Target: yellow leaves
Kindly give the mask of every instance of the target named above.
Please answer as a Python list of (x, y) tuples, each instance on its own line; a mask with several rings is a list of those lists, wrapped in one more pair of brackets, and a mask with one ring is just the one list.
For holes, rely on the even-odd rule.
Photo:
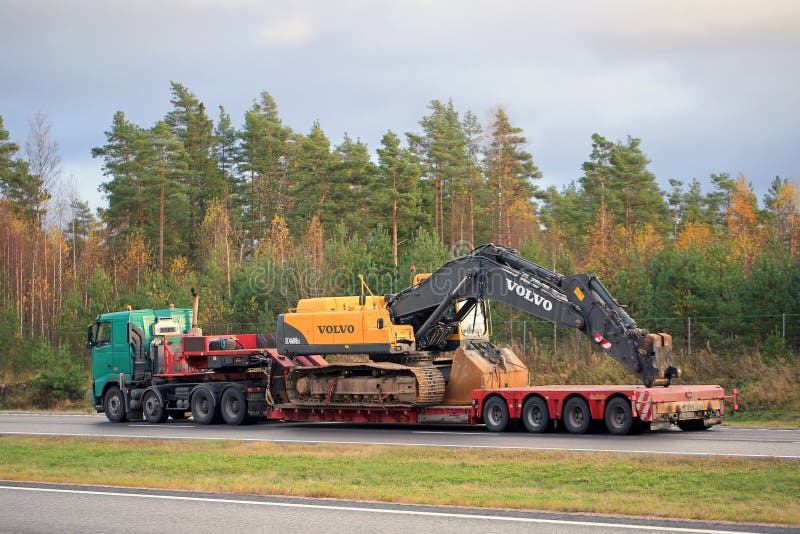
[(761, 240), (761, 230), (758, 224), (757, 204), (755, 196), (752, 192), (746, 178), (743, 174), (739, 174), (734, 184), (734, 188), (726, 215), (726, 219), (735, 252), (742, 257), (745, 269), (751, 268), (755, 257), (758, 252)]
[(119, 259), (118, 266), (119, 277), (122, 283), (129, 288), (137, 287), (140, 283), (143, 276), (149, 272), (152, 264), (152, 256), (150, 250), (150, 246), (146, 241), (143, 235), (139, 233), (134, 233), (127, 236), (125, 244), (125, 254)]
[(680, 250), (690, 250), (705, 251), (712, 242), (712, 233), (709, 227), (702, 223), (698, 222), (687, 222), (684, 226), (677, 238), (675, 244), (676, 248)]
[(311, 260), (313, 266), (318, 266), (323, 259), (324, 240), (323, 229), (318, 215), (316, 215), (312, 218), (304, 238), (305, 249)]
[(646, 257), (649, 255), (653, 256), (664, 249), (664, 239), (650, 223), (645, 223), (644, 225), (633, 230), (631, 241), (634, 251), (638, 255)]
[(795, 257), (800, 251), (800, 188), (796, 182), (792, 181), (787, 181), (778, 189), (772, 209), (776, 217), (776, 226), (775, 230), (780, 241), (788, 247), (790, 256)]
[(537, 219), (535, 215), (536, 205), (523, 198), (517, 198), (512, 203), (507, 213), (510, 224), (510, 236), (509, 247), (517, 248), (523, 243), (527, 241), (532, 234), (537, 231), (538, 227)]
[(183, 256), (178, 256), (172, 260), (169, 266), (169, 273), (177, 280), (181, 280), (185, 277), (188, 272), (189, 268), (189, 261), (187, 257)]
[(293, 247), (290, 234), (283, 215), (276, 214), (273, 218), (266, 232), (266, 236), (259, 244), (257, 250), (257, 255), (268, 255), (285, 262), (291, 255), (293, 251)]

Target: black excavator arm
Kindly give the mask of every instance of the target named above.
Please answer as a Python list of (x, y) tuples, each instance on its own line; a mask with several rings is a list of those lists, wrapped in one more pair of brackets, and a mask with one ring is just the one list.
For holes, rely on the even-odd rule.
[[(594, 275), (582, 274), (564, 276), (522, 258), (513, 250), (494, 244), (485, 244), (464, 256), (448, 261), (419, 284), (387, 298), (387, 307), (392, 314), (394, 324), (413, 324), (418, 350), (438, 350), (458, 327), (458, 323), (483, 299), (495, 301), (556, 324), (577, 328), (598, 344), (647, 386), (668, 385), (671, 379), (680, 376), (680, 371), (671, 365), (671, 338), (666, 334), (652, 334), (640, 328)], [(455, 317), (452, 311), (455, 300), (463, 302)]]

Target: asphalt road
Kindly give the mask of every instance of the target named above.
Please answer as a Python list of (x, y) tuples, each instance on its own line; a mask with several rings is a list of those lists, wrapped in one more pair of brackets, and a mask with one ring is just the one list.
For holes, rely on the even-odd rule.
[(790, 529), (762, 526), (704, 523), (699, 522), (519, 511), (400, 505), (333, 500), (217, 494), (105, 487), (12, 482), (0, 481), (0, 532), (38, 532), (81, 533), (90, 531), (159, 532), (183, 533), (210, 532), (334, 532), (362, 533), (455, 532), (465, 534), (558, 532), (566, 534), (617, 532), (645, 533), (660, 532), (712, 533), (731, 532), (786, 532)]
[(491, 433), (481, 427), (360, 425), (333, 423), (266, 423), (236, 427), (224, 425), (198, 426), (189, 421), (170, 421), (161, 425), (151, 425), (144, 422), (110, 423), (103, 414), (85, 415), (2, 413), (0, 417), (0, 434), (176, 439), (234, 439), (244, 441), (267, 441), (285, 443), (326, 443), (349, 444), (415, 445), (435, 447), (495, 448), (599, 452), (618, 452), (710, 456), (767, 457), (800, 460), (800, 429), (783, 429), (716, 427), (702, 432), (661, 431), (629, 436), (614, 436), (603, 433), (573, 435), (565, 433), (531, 434), (524, 432)]

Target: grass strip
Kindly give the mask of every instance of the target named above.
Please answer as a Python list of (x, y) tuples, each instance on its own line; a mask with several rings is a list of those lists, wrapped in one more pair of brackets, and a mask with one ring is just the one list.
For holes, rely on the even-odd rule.
[(728, 426), (755, 427), (796, 428), (800, 428), (800, 411), (792, 410), (764, 410), (760, 411), (745, 411), (734, 413), (728, 413), (725, 417), (723, 425)]
[(0, 436), (0, 479), (95, 484), (249, 494), (323, 497), (405, 503), (658, 516), (676, 518), (800, 524), (800, 462), (771, 459), (657, 457), (652, 455), (594, 454), (547, 451), (444, 449), (409, 447), (280, 444), (227, 441), (193, 442)]

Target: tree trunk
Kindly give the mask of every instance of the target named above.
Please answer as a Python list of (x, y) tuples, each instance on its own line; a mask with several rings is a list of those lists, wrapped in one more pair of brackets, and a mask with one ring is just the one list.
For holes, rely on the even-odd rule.
[(474, 191), (470, 188), (468, 200), (469, 200), (469, 232), (468, 237), (470, 246), (475, 246), (474, 223)]
[(164, 269), (164, 236), (165, 214), (165, 177), (163, 167), (162, 170), (160, 196), (160, 208), (159, 231), (159, 270), (163, 275)]
[(398, 195), (397, 188), (397, 178), (394, 174), (392, 178), (393, 182), (393, 196), (392, 219), (392, 241), (393, 261), (396, 274), (398, 265), (398, 238), (397, 195)]

